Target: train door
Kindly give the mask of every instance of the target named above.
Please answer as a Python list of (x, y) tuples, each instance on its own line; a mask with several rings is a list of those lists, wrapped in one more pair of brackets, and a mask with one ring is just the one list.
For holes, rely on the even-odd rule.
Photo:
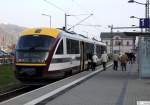
[(84, 48), (84, 44), (85, 44), (82, 40), (80, 43), (80, 71), (83, 71), (84, 69), (85, 64), (84, 55), (84, 51), (85, 53)]

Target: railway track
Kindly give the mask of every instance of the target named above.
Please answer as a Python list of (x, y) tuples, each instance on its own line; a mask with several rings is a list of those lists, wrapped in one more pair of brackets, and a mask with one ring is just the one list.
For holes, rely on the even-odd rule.
[(17, 96), (31, 91), (46, 85), (49, 84), (53, 83), (54, 82), (59, 81), (57, 80), (52, 80), (54, 81), (49, 81), (41, 83), (29, 82), (31, 83), (26, 82), (28, 83), (24, 83), (24, 84), (12, 89), (7, 91), (5, 89), (4, 93), (3, 91), (0, 91), (0, 102), (10, 99)]
[(22, 86), (21, 87), (5, 92), (1, 92), (0, 95), (0, 102), (4, 101), (17, 96), (25, 93), (31, 91), (40, 87), (42, 86)]

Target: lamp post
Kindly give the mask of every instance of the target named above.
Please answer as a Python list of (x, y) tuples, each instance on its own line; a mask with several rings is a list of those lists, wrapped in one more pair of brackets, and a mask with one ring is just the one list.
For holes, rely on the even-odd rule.
[[(110, 53), (114, 54), (113, 53), (113, 37), (112, 37), (110, 41)], [(108, 25), (108, 28), (110, 28), (110, 34), (113, 36), (112, 33), (113, 35), (113, 25)]]
[(75, 16), (73, 15), (69, 15), (65, 13), (65, 27), (64, 27), (66, 31), (67, 29), (67, 17), (70, 16)]
[[(139, 72), (138, 74), (139, 74), (139, 78), (141, 75), (140, 71), (142, 71), (141, 65), (144, 65), (142, 64), (143, 54), (142, 54), (143, 52), (141, 51), (141, 48), (142, 46), (141, 46), (141, 36), (139, 35), (139, 41), (138, 41), (138, 72)], [(150, 25), (150, 22), (149, 22), (149, 0), (146, 0), (146, 3), (141, 3), (133, 0), (130, 0), (128, 1), (129, 3), (137, 3), (137, 4), (140, 4), (145, 6), (145, 19), (148, 19), (148, 21), (149, 23), (147, 24)], [(145, 28), (145, 32), (149, 32), (150, 31), (150, 26), (149, 26)], [(142, 31), (142, 28), (141, 28), (141, 31)], [(140, 70), (141, 69), (141, 70)]]
[(130, 18), (132, 18), (141, 19), (135, 16), (130, 16)]
[[(149, 0), (146, 0), (146, 3), (136, 2), (138, 1), (133, 0), (129, 0), (128, 3), (136, 3), (142, 5), (146, 6), (145, 7), (145, 18), (148, 19), (149, 19)], [(137, 18), (135, 16), (131, 16), (131, 18)], [(147, 30), (147, 28), (145, 29), (146, 33), (148, 31), (150, 31), (150, 30)], [(138, 19), (139, 19), (139, 18), (138, 17)]]
[[(141, 18), (134, 16), (130, 16), (130, 18), (136, 19), (140, 20)], [(143, 28), (141, 28), (141, 32), (143, 32)], [(133, 25), (132, 24), (132, 26), (133, 26)], [(135, 25), (134, 24), (134, 26), (135, 26)]]
[(121, 51), (120, 46), (121, 48), (121, 43), (120, 40), (118, 44), (119, 46), (119, 55)]
[(89, 14), (89, 15), (77, 23), (73, 26), (68, 29), (69, 30), (73, 28), (78, 25), (81, 25), (79, 24), (86, 20), (94, 14)]
[[(140, 72), (139, 74), (140, 68), (140, 59), (139, 61), (140, 57), (140, 49), (139, 51), (141, 41), (141, 36), (139, 34), (138, 39), (138, 48), (137, 46), (136, 51), (138, 51), (137, 53), (138, 55), (138, 60), (137, 58), (138, 66), (138, 74), (140, 77)], [(139, 20), (140, 18), (134, 16), (130, 16), (130, 18), (134, 18)], [(143, 32), (143, 29), (141, 27), (141, 32)], [(134, 48), (135, 50), (135, 45)], [(134, 31), (134, 30), (133, 29), (133, 31)], [(137, 50), (137, 49), (138, 49), (139, 50)]]
[(41, 14), (48, 17), (49, 17), (50, 21), (50, 29), (51, 27), (51, 15), (45, 14)]
[[(73, 28), (78, 25), (80, 25), (80, 23), (81, 23), (87, 19), (94, 14), (80, 14), (76, 15), (70, 14), (72, 15), (68, 14), (65, 13), (65, 27), (64, 25), (65, 30), (69, 30)], [(74, 25), (68, 29), (67, 26), (67, 17), (70, 16), (81, 16), (82, 15), (88, 15), (88, 16)]]

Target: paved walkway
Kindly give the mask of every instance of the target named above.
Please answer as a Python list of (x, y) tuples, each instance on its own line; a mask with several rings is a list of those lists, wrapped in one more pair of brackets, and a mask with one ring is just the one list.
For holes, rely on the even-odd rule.
[[(48, 99), (38, 104), (39, 105), (84, 105), (137, 105), (137, 101), (150, 101), (150, 79), (138, 79), (137, 69), (137, 65), (135, 64), (128, 64), (127, 71), (120, 71), (122, 70), (117, 71), (113, 71), (112, 68), (112, 67), (108, 69), (105, 71), (101, 72), (93, 77), (75, 87), (71, 89), (65, 93), (52, 100), (48, 100)], [(146, 104), (146, 105), (150, 105), (150, 104)]]

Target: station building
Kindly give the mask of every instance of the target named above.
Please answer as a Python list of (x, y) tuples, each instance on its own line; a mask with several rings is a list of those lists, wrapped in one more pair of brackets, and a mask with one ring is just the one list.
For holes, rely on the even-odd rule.
[(106, 43), (107, 47), (107, 53), (111, 53), (114, 52), (118, 53), (125, 52), (135, 52), (136, 48), (135, 42), (136, 38), (136, 37), (131, 36), (127, 36), (122, 32), (112, 32), (114, 33), (106, 32), (102, 32), (100, 36), (102, 41), (102, 42)]

